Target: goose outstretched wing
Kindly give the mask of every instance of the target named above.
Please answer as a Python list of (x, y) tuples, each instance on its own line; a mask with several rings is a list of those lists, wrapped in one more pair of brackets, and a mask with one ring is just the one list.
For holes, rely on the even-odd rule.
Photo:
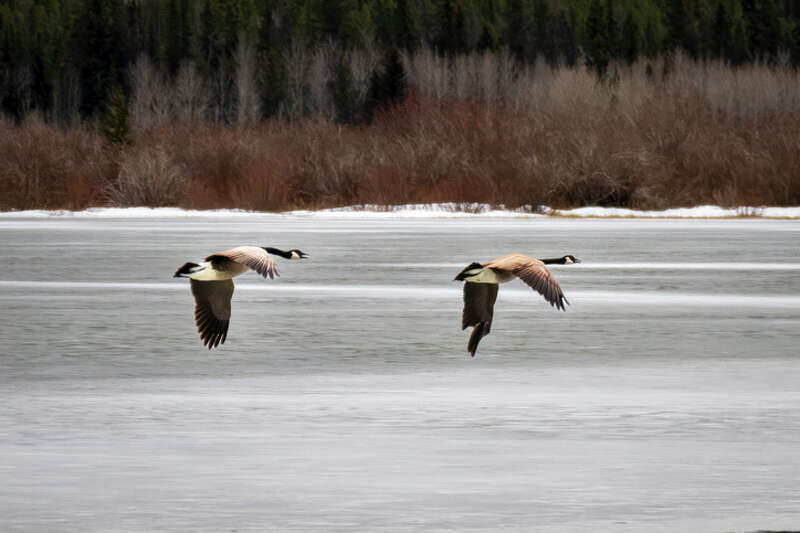
[(266, 279), (267, 278), (273, 279), (279, 275), (276, 262), (272, 258), (264, 249), (256, 246), (240, 246), (229, 250), (213, 254), (205, 258), (206, 261), (233, 261), (241, 264), (255, 271)]
[(234, 290), (233, 280), (211, 281), (190, 280), (192, 293), (195, 299), (195, 310), (194, 315), (199, 334), (204, 345), (211, 349), (224, 342), (226, 338), (231, 314), (231, 300)]
[(493, 284), (466, 282), (463, 289), (464, 303), (462, 315), (462, 330), (474, 325), (466, 350), (474, 357), (480, 340), (490, 332), (493, 315), (493, 309), (498, 295), (498, 284)]
[(519, 254), (513, 254), (495, 259), (483, 266), (512, 273), (533, 289), (538, 292), (553, 306), (561, 310), (565, 310), (565, 303), (569, 304), (558, 283), (542, 261)]

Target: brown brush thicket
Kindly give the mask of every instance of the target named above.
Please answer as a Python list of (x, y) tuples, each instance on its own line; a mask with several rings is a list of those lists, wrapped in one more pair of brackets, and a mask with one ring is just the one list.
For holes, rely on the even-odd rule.
[[(448, 61), (426, 50), (403, 58), (411, 89), (404, 105), (378, 114), (370, 124), (344, 126), (334, 123), (321, 95), (297, 86), (297, 94), (316, 103), (297, 107), (318, 110), (302, 119), (254, 122), (252, 103), (240, 93), (241, 106), (247, 109), (235, 126), (216, 125), (198, 118), (207, 104), (187, 87), (196, 83), (191, 69), (184, 70), (173, 88), (146, 64), (139, 62), (136, 81), (144, 89), (130, 103), (134, 128), (131, 145), (114, 146), (87, 127), (77, 126), (63, 130), (32, 117), (19, 126), (0, 122), (0, 209), (57, 208), (75, 209), (103, 205), (134, 205), (275, 210), (328, 207), (366, 203), (383, 205), (423, 202), (483, 202), (492, 204), (567, 207), (594, 205), (653, 209), (711, 203), (726, 206), (751, 205), (800, 205), (800, 77), (795, 71), (752, 65), (734, 69), (721, 63), (696, 63), (678, 58), (667, 65), (661, 61), (614, 67), (602, 84), (587, 69), (552, 69), (544, 63), (521, 69), (504, 53), (465, 54)], [(196, 96), (165, 99), (157, 91)], [(238, 82), (243, 87), (253, 83), (249, 73)], [(309, 64), (325, 61), (320, 52)], [(250, 61), (244, 49), (241, 64)]]

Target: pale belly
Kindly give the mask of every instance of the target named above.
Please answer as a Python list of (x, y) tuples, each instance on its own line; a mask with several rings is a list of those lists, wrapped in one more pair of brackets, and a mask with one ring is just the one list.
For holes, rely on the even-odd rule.
[(225, 269), (219, 270), (212, 268), (209, 262), (199, 263), (205, 268), (188, 276), (192, 279), (200, 281), (215, 281), (231, 279), (245, 272), (248, 268), (248, 267), (232, 261), (227, 264)]
[(489, 268), (483, 268), (480, 272), (473, 276), (465, 278), (465, 281), (476, 283), (482, 283), (495, 284), (504, 283), (510, 281), (515, 278), (514, 274), (506, 272), (498, 272)]

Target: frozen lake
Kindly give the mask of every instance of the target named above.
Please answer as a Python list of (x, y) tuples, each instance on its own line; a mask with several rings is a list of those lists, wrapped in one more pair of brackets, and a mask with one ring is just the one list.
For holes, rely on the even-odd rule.
[[(783, 220), (368, 219), (254, 215), (225, 218), (103, 219), (65, 217), (0, 219), (0, 480), (0, 532), (134, 532), (393, 531), (702, 532), (800, 528), (800, 222)], [(192, 318), (193, 300), (186, 280), (171, 278), (178, 265), (239, 244), (299, 248), (312, 256), (307, 261), (278, 261), (282, 278), (266, 282), (253, 273), (237, 278), (228, 342), (210, 353), (201, 346)], [(460, 331), (461, 285), (450, 280), (464, 265), (516, 251), (543, 258), (573, 253), (583, 264), (551, 268), (572, 305), (558, 313), (517, 280), (501, 287), (492, 329), (473, 360), (465, 352), (468, 333)]]

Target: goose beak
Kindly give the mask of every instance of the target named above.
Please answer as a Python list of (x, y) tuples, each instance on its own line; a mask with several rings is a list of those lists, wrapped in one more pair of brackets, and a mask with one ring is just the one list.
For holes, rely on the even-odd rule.
[(581, 263), (582, 261), (580, 259), (576, 258), (574, 259), (574, 263)]

